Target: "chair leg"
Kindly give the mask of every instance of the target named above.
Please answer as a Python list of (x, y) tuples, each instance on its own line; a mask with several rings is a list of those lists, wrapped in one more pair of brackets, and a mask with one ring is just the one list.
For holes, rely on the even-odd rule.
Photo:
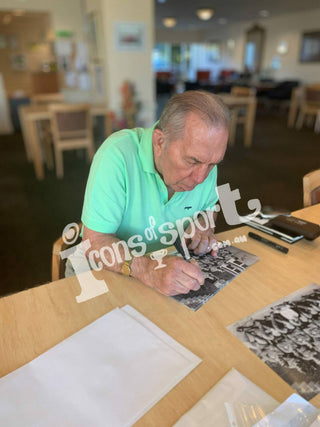
[(94, 154), (94, 150), (93, 143), (90, 143), (87, 148), (87, 159), (90, 163), (92, 161)]
[(50, 140), (45, 139), (44, 142), (44, 146), (46, 161), (47, 166), (49, 170), (53, 170), (54, 169), (54, 165), (52, 149), (52, 145)]
[(313, 115), (312, 114), (308, 114), (306, 120), (307, 125), (308, 127), (312, 127), (313, 125), (313, 120), (314, 122), (313, 118)]
[(296, 124), (296, 128), (299, 129), (301, 129), (303, 124), (305, 115), (303, 111), (300, 111)]
[(64, 174), (63, 165), (63, 158), (62, 151), (59, 149), (55, 147), (55, 154), (56, 170), (56, 174), (57, 178), (63, 178)]

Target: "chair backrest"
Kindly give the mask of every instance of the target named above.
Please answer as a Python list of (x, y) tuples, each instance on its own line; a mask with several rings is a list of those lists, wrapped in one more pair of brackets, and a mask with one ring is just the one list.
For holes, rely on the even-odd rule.
[(48, 108), (50, 112), (52, 131), (54, 140), (58, 140), (61, 142), (64, 140), (69, 141), (72, 139), (78, 139), (90, 137), (92, 130), (92, 122), (89, 104), (83, 103), (85, 104), (50, 104)]
[(316, 83), (308, 85), (309, 89), (310, 88), (320, 89), (320, 83)]
[(311, 85), (313, 86), (306, 86), (305, 89), (305, 96), (304, 98), (306, 103), (315, 103), (320, 104), (320, 86), (319, 88), (315, 86)]
[(231, 90), (231, 94), (234, 96), (238, 97), (255, 96), (256, 94), (256, 90), (257, 89), (253, 88), (238, 86), (232, 86)]
[(300, 85), (300, 81), (298, 80), (285, 80), (276, 85), (276, 87), (267, 92), (267, 97), (271, 99), (280, 100), (290, 100), (292, 95), (293, 90)]
[(61, 93), (49, 93), (45, 94), (38, 94), (31, 97), (31, 103), (34, 104), (38, 104), (36, 105), (43, 104), (58, 103), (66, 101), (65, 100), (65, 98), (63, 94)]
[(319, 169), (306, 174), (303, 178), (303, 191), (304, 203), (304, 207), (307, 207), (315, 204), (320, 203), (320, 169)]
[[(62, 236), (54, 242), (52, 250), (52, 281), (53, 281), (59, 280), (65, 277), (65, 269), (66, 259), (62, 259), (60, 255), (61, 252), (70, 247), (64, 240)], [(81, 239), (82, 238), (78, 237), (77, 241), (73, 243), (72, 247), (73, 246), (77, 245), (81, 240)], [(81, 230), (82, 226), (81, 222), (77, 224), (78, 230)], [(76, 230), (76, 227), (72, 228)]]
[(210, 70), (199, 70), (197, 71), (196, 80), (199, 82), (203, 81), (204, 82), (208, 82), (210, 79)]
[(162, 82), (168, 82), (171, 78), (172, 80), (172, 72), (168, 71), (161, 71), (156, 73), (156, 79)]

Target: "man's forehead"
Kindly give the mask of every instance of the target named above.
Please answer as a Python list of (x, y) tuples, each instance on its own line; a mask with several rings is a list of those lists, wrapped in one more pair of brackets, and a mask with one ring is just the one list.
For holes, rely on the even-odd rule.
[(192, 161), (196, 163), (202, 164), (211, 163), (218, 164), (222, 162), (224, 156), (216, 157), (218, 156), (216, 156), (212, 158), (208, 158), (208, 156), (205, 157), (207, 158), (204, 158), (196, 156), (190, 156), (186, 155), (186, 160), (188, 160)]
[(213, 129), (213, 132), (208, 133), (205, 137), (201, 136), (192, 138), (189, 138), (189, 143), (185, 143), (185, 140), (181, 141), (181, 149), (184, 157), (192, 159), (201, 163), (218, 163), (222, 161), (226, 150), (228, 138), (228, 133), (227, 129), (219, 128), (221, 129)]

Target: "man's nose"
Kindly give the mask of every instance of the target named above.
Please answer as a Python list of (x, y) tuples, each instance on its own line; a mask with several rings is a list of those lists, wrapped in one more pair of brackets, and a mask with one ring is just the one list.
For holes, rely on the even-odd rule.
[(202, 183), (206, 178), (208, 174), (208, 169), (207, 165), (198, 165), (196, 169), (194, 170), (192, 175), (192, 179), (198, 184)]

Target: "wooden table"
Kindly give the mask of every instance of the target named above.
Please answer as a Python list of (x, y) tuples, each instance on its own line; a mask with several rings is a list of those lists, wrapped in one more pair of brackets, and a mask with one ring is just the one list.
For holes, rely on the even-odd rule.
[[(252, 144), (253, 131), (254, 127), (256, 111), (257, 101), (255, 96), (238, 97), (228, 94), (218, 94), (222, 99), (227, 106), (232, 110), (233, 108), (237, 109), (242, 108), (246, 110), (244, 125), (245, 130), (244, 135), (244, 146), (249, 148)], [(231, 129), (235, 129), (236, 123), (232, 122), (234, 116), (233, 116), (231, 120)]]
[[(30, 361), (53, 346), (114, 308), (129, 304), (202, 359), (202, 363), (184, 379), (143, 417), (137, 422), (137, 426), (170, 426), (183, 414), (188, 410), (234, 366), (239, 371), (279, 401), (286, 399), (294, 390), (226, 329), (228, 325), (313, 282), (320, 284), (320, 238), (311, 242), (303, 240), (289, 246), (291, 251), (286, 255), (253, 240), (235, 245), (259, 256), (260, 260), (243, 272), (196, 312), (191, 311), (171, 298), (162, 295), (133, 279), (109, 272), (97, 273), (97, 278), (104, 278), (110, 291), (93, 299), (78, 304), (75, 298), (80, 292), (80, 287), (75, 277), (47, 284), (0, 299), (0, 377)], [(294, 215), (320, 224), (320, 204), (297, 212)], [(249, 227), (242, 227), (217, 235), (221, 239), (230, 239), (247, 234)], [(320, 409), (320, 394), (310, 401)]]
[[(42, 180), (44, 177), (44, 173), (42, 149), (37, 130), (37, 122), (50, 119), (50, 114), (47, 105), (21, 105), (19, 109), (19, 115), (27, 159), (33, 163), (37, 180)], [(103, 105), (91, 105), (91, 114), (94, 116), (106, 116), (109, 110)]]

